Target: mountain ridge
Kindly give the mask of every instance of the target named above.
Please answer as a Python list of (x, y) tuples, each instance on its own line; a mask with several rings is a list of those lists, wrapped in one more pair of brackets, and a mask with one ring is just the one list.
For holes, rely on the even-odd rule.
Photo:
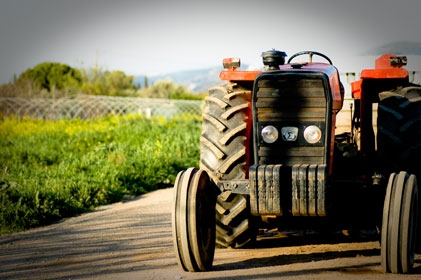
[(362, 53), (362, 55), (378, 55), (386, 53), (393, 53), (397, 55), (421, 55), (421, 42), (407, 41), (396, 41), (374, 48), (370, 49)]
[(199, 69), (185, 70), (155, 75), (139, 75), (135, 76), (134, 84), (141, 86), (143, 89), (144, 85), (144, 81), (145, 77), (147, 78), (149, 86), (150, 85), (159, 81), (169, 80), (176, 84), (185, 86), (191, 91), (196, 93), (200, 93), (207, 92), (209, 88), (217, 85), (223, 83), (223, 81), (219, 79), (219, 73), (224, 69), (219, 66), (212, 67)]

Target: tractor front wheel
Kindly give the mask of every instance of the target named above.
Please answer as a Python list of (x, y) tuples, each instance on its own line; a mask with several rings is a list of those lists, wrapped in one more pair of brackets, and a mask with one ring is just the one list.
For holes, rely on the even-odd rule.
[(416, 179), (416, 175), (410, 175), (405, 172), (400, 172), (399, 174), (393, 173), (390, 175), (387, 187), (384, 205), (381, 233), (381, 263), (384, 272), (399, 273), (408, 273), (412, 268), (414, 264), (415, 247), (417, 231), (418, 211), (418, 192)]
[(188, 170), (179, 172), (174, 187), (174, 194), (172, 222), (173, 240), (175, 250), (178, 264), (183, 270), (192, 272), (201, 271), (207, 271), (211, 269), (215, 250), (215, 208), (217, 192), (216, 187), (210, 179), (206, 171), (189, 168)]

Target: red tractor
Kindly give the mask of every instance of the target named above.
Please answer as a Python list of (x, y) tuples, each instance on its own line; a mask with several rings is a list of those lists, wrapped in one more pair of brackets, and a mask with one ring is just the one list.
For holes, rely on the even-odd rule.
[[(413, 267), (416, 244), (418, 216), (418, 197), (417, 178), (421, 176), (419, 160), (421, 156), (421, 87), (410, 83), (405, 58), (387, 54), (376, 59), (374, 69), (362, 70), (361, 79), (352, 83), (353, 110), (348, 132), (336, 134), (336, 118), (344, 103), (344, 91), (338, 70), (326, 55), (312, 51), (305, 51), (294, 54), (285, 64), (286, 55), (283, 51), (271, 50), (262, 53), (264, 68), (260, 71), (239, 70), (240, 62), (238, 58), (224, 59), (220, 78), (228, 83), (210, 89), (203, 115), (201, 142), (200, 169), (190, 168), (179, 173), (175, 182), (172, 224), (174, 245), (179, 265), (186, 271), (205, 271), (211, 269), (216, 245), (224, 247), (242, 247), (255, 241), (258, 233), (268, 229), (280, 230), (293, 228), (322, 230), (328, 229), (377, 230), (381, 245), (381, 262), (384, 272), (407, 273)], [(294, 62), (298, 56), (309, 56), (306, 62)], [(321, 63), (312, 61), (314, 55), (324, 58)], [(373, 124), (377, 114), (377, 126)]]

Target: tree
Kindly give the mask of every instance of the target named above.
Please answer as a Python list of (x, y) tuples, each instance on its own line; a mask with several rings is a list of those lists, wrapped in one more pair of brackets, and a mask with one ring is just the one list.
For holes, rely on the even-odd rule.
[(120, 71), (113, 71), (111, 72), (106, 72), (105, 82), (106, 86), (109, 90), (109, 95), (125, 95), (124, 92), (128, 90), (135, 90), (134, 80), (134, 76), (127, 76), (124, 72)]
[(161, 80), (156, 82), (150, 86), (139, 91), (139, 96), (146, 98), (159, 98), (172, 99), (195, 100), (201, 100), (205, 97), (199, 94), (195, 94), (189, 91), (187, 87), (183, 85), (175, 84), (170, 80)]
[(134, 82), (134, 77), (126, 75), (124, 72), (116, 70), (117, 71), (102, 71), (94, 68), (91, 72), (84, 72), (84, 82), (82, 88), (87, 94), (97, 95), (118, 96), (124, 96), (133, 95), (136, 89)]
[(166, 98), (170, 99), (175, 95), (179, 95), (179, 94), (188, 92), (187, 88), (184, 86), (174, 84), (172, 81), (168, 80), (161, 80), (163, 81), (158, 81), (152, 85), (147, 88), (144, 89), (144, 93), (145, 97), (156, 98)]
[(65, 64), (50, 62), (45, 62), (37, 65), (33, 68), (28, 69), (19, 76), (18, 81), (22, 81), (21, 82), (29, 80), (33, 82), (40, 88), (49, 91), (53, 89), (61, 90), (77, 88), (81, 87), (82, 79), (82, 75), (80, 71)]

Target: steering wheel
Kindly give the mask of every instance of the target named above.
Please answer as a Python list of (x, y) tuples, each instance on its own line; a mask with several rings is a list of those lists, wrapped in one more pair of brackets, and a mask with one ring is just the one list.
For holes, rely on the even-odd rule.
[(309, 64), (310, 62), (311, 64), (313, 55), (316, 55), (321, 57), (325, 59), (329, 62), (329, 64), (333, 65), (332, 60), (331, 62), (330, 58), (323, 54), (318, 52), (312, 51), (302, 51), (297, 53), (296, 53), (289, 58), (287, 62), (289, 64), (295, 57), (308, 54), (309, 56)]

